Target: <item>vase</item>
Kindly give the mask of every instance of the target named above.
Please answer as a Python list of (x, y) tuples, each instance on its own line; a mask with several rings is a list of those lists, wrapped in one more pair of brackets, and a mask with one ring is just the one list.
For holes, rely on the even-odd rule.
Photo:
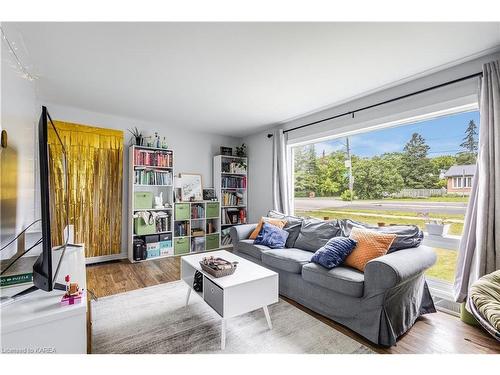
[(142, 144), (142, 138), (140, 135), (139, 137), (135, 137), (135, 139), (136, 145), (141, 146)]

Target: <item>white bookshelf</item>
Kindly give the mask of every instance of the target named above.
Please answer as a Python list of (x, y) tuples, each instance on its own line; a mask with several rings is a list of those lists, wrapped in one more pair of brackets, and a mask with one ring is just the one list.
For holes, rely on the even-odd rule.
[[(232, 246), (230, 241), (229, 232), (230, 227), (247, 223), (248, 211), (248, 197), (247, 184), (248, 161), (247, 157), (242, 157), (223, 155), (216, 155), (213, 161), (213, 179), (215, 191), (220, 203), (221, 235), (221, 248), (230, 247)], [(240, 162), (244, 163), (247, 168), (241, 168), (236, 165)], [(244, 217), (240, 216), (242, 211), (244, 212)], [(234, 220), (236, 214), (238, 217)]]
[(193, 202), (176, 202), (174, 205), (174, 222), (173, 235), (174, 255), (180, 255), (215, 250), (220, 248), (220, 205), (218, 201), (195, 201)]
[[(165, 212), (171, 217), (167, 222), (167, 230), (154, 232), (150, 235), (161, 235), (170, 234), (172, 246), (168, 249), (164, 248), (163, 255), (160, 255), (142, 260), (140, 261), (145, 261), (167, 257), (174, 256), (173, 245), (173, 223), (174, 191), (174, 170), (175, 162), (173, 150), (168, 149), (133, 145), (129, 147), (129, 167), (128, 190), (128, 257), (131, 263), (135, 263), (133, 252), (133, 243), (135, 238), (143, 238), (148, 235), (136, 234), (134, 228), (134, 214), (140, 211)], [(152, 153), (157, 152), (167, 152), (171, 154), (172, 160), (170, 166), (153, 166), (140, 164), (136, 164), (134, 155), (136, 150), (141, 150)], [(135, 209), (135, 192), (149, 192), (156, 196), (163, 192), (163, 204), (168, 203), (170, 207), (155, 209), (153, 203), (153, 208), (141, 209)], [(168, 184), (163, 183), (161, 184), (137, 183), (136, 178), (136, 171), (140, 170), (164, 172), (171, 173), (171, 178)]]

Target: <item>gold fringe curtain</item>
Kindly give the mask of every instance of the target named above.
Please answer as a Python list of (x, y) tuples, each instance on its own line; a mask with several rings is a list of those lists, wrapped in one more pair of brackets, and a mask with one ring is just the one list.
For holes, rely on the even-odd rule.
[[(63, 122), (55, 121), (55, 125), (66, 150), (68, 163), (69, 181), (69, 223), (74, 225), (76, 243), (85, 243), (86, 258), (106, 255), (119, 254), (121, 250), (122, 212), (123, 148), (123, 131), (119, 131)], [(51, 230), (53, 245), (63, 243), (62, 233), (66, 222), (65, 186), (62, 148), (53, 128), (49, 124), (48, 140), (49, 144), (50, 174), (51, 214)]]

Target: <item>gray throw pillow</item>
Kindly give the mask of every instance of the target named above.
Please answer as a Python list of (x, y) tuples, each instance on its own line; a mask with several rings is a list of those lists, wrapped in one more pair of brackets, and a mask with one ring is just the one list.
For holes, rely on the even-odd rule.
[(341, 231), (337, 220), (327, 221), (316, 219), (304, 219), (300, 231), (298, 238), (295, 242), (294, 247), (305, 250), (314, 252), (326, 244), (330, 239), (341, 235)]
[(373, 230), (381, 233), (396, 234), (396, 237), (389, 249), (388, 254), (398, 250), (416, 247), (420, 245), (424, 237), (423, 232), (415, 225), (402, 225), (386, 226), (380, 227), (348, 219), (339, 220), (342, 234), (341, 235), (348, 238), (353, 227)]
[(285, 246), (287, 248), (293, 248), (297, 239), (299, 235), (302, 223), (303, 222), (303, 218), (295, 216), (286, 215), (277, 211), (272, 210), (269, 211), (267, 216), (271, 218), (282, 219), (287, 220), (287, 223), (283, 229), (289, 233), (289, 235), (286, 241)]

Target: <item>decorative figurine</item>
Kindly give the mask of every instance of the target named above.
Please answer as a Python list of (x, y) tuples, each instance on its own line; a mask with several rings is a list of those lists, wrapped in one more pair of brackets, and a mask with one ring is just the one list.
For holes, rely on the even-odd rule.
[(81, 302), (82, 301), (82, 297), (85, 295), (84, 291), (79, 289), (79, 287), (78, 283), (71, 283), (70, 280), (70, 275), (66, 275), (65, 277), (66, 287), (66, 292), (63, 296), (60, 303), (62, 306), (69, 305), (77, 304)]
[(154, 197), (155, 205), (154, 209), (160, 209), (164, 208), (163, 201), (163, 192), (160, 192), (160, 195)]

